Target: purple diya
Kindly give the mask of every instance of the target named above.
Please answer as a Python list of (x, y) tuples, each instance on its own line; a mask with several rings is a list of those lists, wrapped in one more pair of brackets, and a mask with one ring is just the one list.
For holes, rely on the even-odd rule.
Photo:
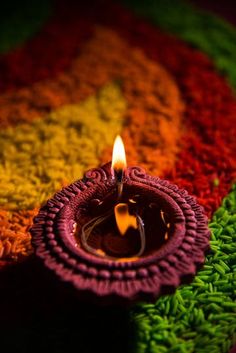
[(83, 297), (93, 298), (102, 303), (115, 302), (129, 303), (135, 301), (153, 301), (162, 294), (173, 292), (180, 284), (193, 278), (199, 266), (204, 263), (204, 253), (209, 247), (209, 238), (210, 234), (207, 224), (207, 219), (203, 212), (203, 208), (197, 204), (195, 199), (183, 190), (165, 180), (146, 174), (144, 170), (138, 167), (131, 167), (126, 169), (122, 177), (122, 187), (119, 202), (128, 205), (129, 213), (137, 216), (137, 227), (129, 228), (124, 237), (119, 233), (113, 211), (114, 207), (117, 203), (117, 181), (109, 163), (99, 168), (87, 171), (83, 179), (75, 182), (54, 195), (40, 211), (34, 220), (34, 224), (31, 229), (32, 241), (37, 256), (42, 259), (46, 267), (54, 271), (61, 280), (71, 283)]

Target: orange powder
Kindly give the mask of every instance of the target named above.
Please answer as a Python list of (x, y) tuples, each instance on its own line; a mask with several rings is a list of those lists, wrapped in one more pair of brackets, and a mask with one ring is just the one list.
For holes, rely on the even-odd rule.
[(37, 209), (33, 210), (27, 211), (22, 211), (11, 213), (7, 211), (0, 210), (0, 254), (1, 266), (5, 262), (6, 264), (9, 260), (14, 261), (20, 260), (28, 256), (32, 253), (32, 249), (30, 241), (31, 238), (29, 233), (29, 229), (32, 224), (33, 217), (37, 214), (38, 210)]
[[(129, 165), (140, 165), (146, 168), (152, 174), (160, 175), (165, 169), (170, 168), (175, 164), (176, 155), (179, 151), (182, 131), (181, 125), (184, 106), (177, 87), (171, 76), (157, 63), (151, 61), (139, 50), (130, 48), (116, 33), (108, 29), (98, 27), (93, 39), (86, 44), (81, 54), (73, 63), (70, 69), (53, 80), (42, 81), (13, 93), (3, 95), (0, 99), (0, 125), (5, 126), (23, 122), (29, 122), (35, 118), (46, 116), (48, 112), (66, 104), (71, 104), (80, 102), (96, 92), (100, 88), (111, 81), (116, 81), (121, 87), (123, 95), (127, 102), (127, 110), (124, 121), (123, 136)], [(28, 230), (29, 226), (32, 222), (34, 211), (23, 211), (11, 214), (0, 210), (1, 227), (0, 258), (7, 259), (16, 259), (24, 257), (31, 252), (30, 237)], [(112, 145), (108, 147), (101, 155), (101, 163), (110, 161), (112, 153)]]
[[(116, 80), (121, 84), (124, 96), (128, 103), (128, 108), (124, 130), (122, 134), (126, 145), (128, 164), (138, 164), (144, 166), (153, 174), (161, 174), (163, 170), (171, 168), (175, 162), (175, 157), (179, 150), (180, 137), (182, 132), (181, 122), (184, 106), (177, 87), (174, 81), (164, 68), (148, 59), (140, 50), (132, 49), (114, 32), (106, 28), (97, 27), (93, 38), (86, 44), (81, 54), (73, 63), (69, 71), (59, 75), (56, 80), (45, 80), (11, 94), (6, 94), (0, 97), (0, 124), (4, 126), (30, 120), (36, 117), (42, 116), (46, 113), (62, 105), (79, 102), (92, 94), (109, 81)], [(111, 159), (111, 147), (101, 156), (101, 162), (105, 162)]]

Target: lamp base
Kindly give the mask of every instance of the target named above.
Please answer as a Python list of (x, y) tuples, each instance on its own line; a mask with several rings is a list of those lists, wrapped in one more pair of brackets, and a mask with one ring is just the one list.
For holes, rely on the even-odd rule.
[[(54, 271), (60, 279), (74, 285), (79, 292), (89, 293), (98, 301), (114, 301), (128, 303), (139, 300), (145, 300), (152, 301), (162, 294), (174, 290), (184, 279), (193, 277), (198, 267), (203, 264), (205, 251), (209, 248), (209, 239), (210, 233), (202, 207), (197, 204), (195, 199), (185, 191), (167, 181), (148, 175), (141, 168), (133, 167), (127, 169), (124, 179), (123, 199), (127, 200), (132, 197), (136, 197), (139, 212), (143, 214), (147, 242), (144, 254), (136, 259), (131, 257), (137, 243), (133, 233), (123, 240), (115, 232), (115, 227), (111, 219), (105, 227), (105, 232), (100, 230), (100, 235), (90, 239), (93, 245), (105, 253), (109, 252), (116, 256), (118, 260), (112, 260), (89, 253), (81, 247), (79, 239), (80, 230), (86, 220), (104, 212), (114, 203), (116, 192), (116, 185), (111, 173), (110, 163), (102, 167), (86, 172), (84, 179), (76, 182), (58, 192), (39, 212), (31, 229), (32, 241), (37, 256), (43, 260), (46, 267)], [(169, 226), (167, 234), (167, 223)]]

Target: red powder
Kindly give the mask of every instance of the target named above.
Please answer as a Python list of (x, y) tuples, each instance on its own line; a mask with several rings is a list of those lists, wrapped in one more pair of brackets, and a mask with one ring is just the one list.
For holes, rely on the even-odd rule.
[[(222, 197), (226, 195), (235, 176), (235, 160), (234, 156), (236, 149), (234, 138), (236, 134), (235, 127), (236, 105), (232, 92), (224, 79), (218, 75), (208, 58), (196, 50), (186, 45), (178, 39), (160, 32), (154, 27), (138, 19), (120, 7), (111, 5), (103, 1), (103, 2), (87, 9), (85, 14), (82, 9), (77, 15), (72, 15), (71, 6), (65, 17), (66, 5), (61, 7), (55, 20), (52, 31), (55, 36), (55, 46), (51, 43), (53, 49), (45, 51), (46, 36), (48, 35), (48, 30), (36, 40), (32, 40), (23, 50), (22, 54), (13, 54), (1, 59), (4, 64), (1, 71), (6, 75), (2, 81), (6, 83), (5, 88), (12, 89), (35, 81), (53, 75), (66, 67), (77, 50), (79, 41), (77, 35), (82, 39), (92, 31), (92, 22), (97, 22), (112, 28), (133, 47), (140, 47), (149, 58), (162, 64), (175, 78), (187, 108), (185, 116), (186, 134), (182, 141), (183, 148), (179, 155), (179, 160), (173, 169), (165, 171), (164, 175), (197, 196), (200, 203), (205, 206), (209, 215), (219, 206)], [(56, 55), (56, 48), (63, 48), (63, 55)], [(67, 16), (66, 26), (61, 26), (60, 20)], [(82, 26), (77, 32), (76, 23)], [(44, 53), (44, 59), (39, 59), (40, 54)], [(75, 32), (77, 33), (75, 43), (73, 37)], [(69, 12), (72, 17), (68, 20)], [(36, 66), (39, 73), (35, 73)], [(58, 69), (53, 69), (54, 64)], [(87, 19), (81, 22), (81, 18)], [(58, 28), (54, 25), (56, 21)], [(57, 38), (56, 32), (60, 34)], [(25, 74), (32, 71), (32, 74)], [(26, 65), (22, 65), (25, 61)]]
[(0, 72), (1, 76), (0, 85), (0, 92), (12, 91), (21, 87), (27, 86), (41, 80), (54, 77), (69, 67), (72, 60), (78, 53), (82, 45), (93, 32), (92, 24), (78, 7), (82, 6), (71, 1), (70, 5), (65, 1), (57, 1), (53, 10), (53, 17), (49, 18), (48, 22), (42, 29), (38, 35), (26, 42), (23, 46), (0, 57)]
[(133, 46), (142, 48), (147, 55), (154, 60), (160, 62), (175, 78), (186, 104), (186, 116), (185, 121), (186, 133), (183, 139), (184, 147), (180, 153), (175, 168), (165, 172), (164, 176), (197, 196), (198, 200), (205, 208), (209, 216), (220, 205), (222, 198), (228, 193), (236, 173), (236, 163), (235, 159), (236, 147), (236, 126), (235, 122), (236, 110), (236, 102), (232, 92), (226, 81), (218, 74), (210, 61), (206, 56), (173, 37), (160, 32), (154, 27), (138, 19), (118, 6), (111, 6), (111, 17), (102, 20), (113, 28)]

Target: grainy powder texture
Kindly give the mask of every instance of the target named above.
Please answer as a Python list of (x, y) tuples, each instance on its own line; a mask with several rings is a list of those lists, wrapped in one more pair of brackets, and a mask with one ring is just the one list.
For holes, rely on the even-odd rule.
[[(57, 190), (64, 184), (82, 177), (84, 171), (98, 164), (100, 155), (105, 147), (112, 144), (116, 134), (120, 133), (126, 108), (126, 103), (118, 86), (113, 83), (100, 90), (96, 96), (92, 96), (80, 104), (65, 105), (41, 118), (34, 119), (31, 124), (22, 124), (4, 129), (0, 133), (0, 143), (2, 147), (0, 154), (1, 163), (0, 172), (0, 206), (8, 210), (26, 210), (38, 207), (43, 203)], [(110, 101), (114, 102), (111, 106)]]

